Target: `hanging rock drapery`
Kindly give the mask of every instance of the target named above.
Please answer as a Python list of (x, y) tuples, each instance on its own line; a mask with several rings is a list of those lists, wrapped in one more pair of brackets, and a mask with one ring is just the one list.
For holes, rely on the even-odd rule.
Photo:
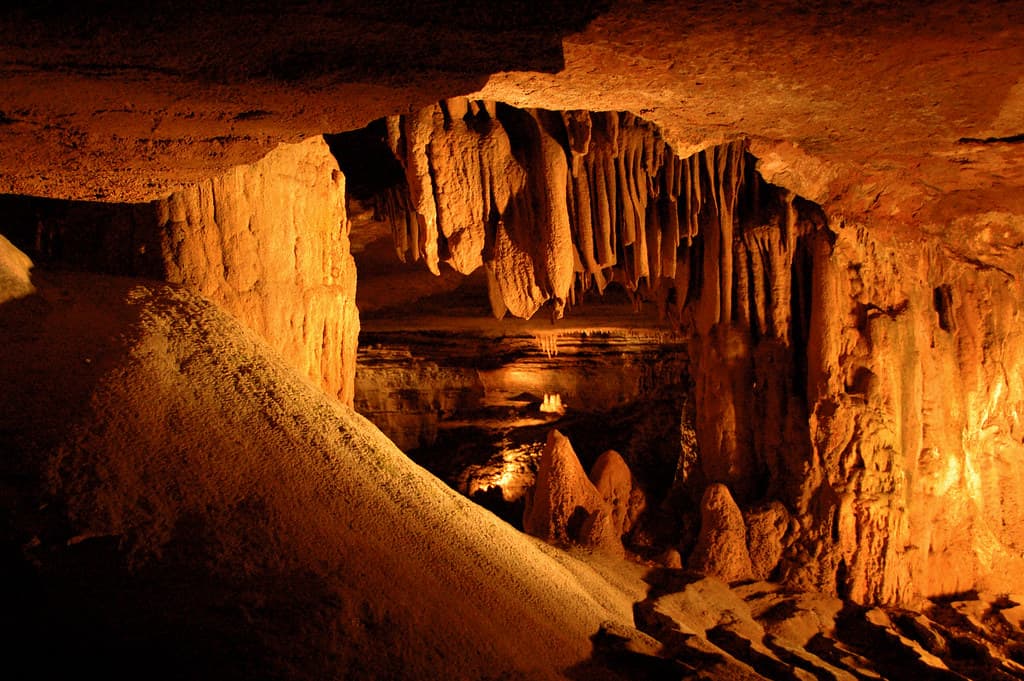
[(391, 222), (397, 253), (406, 261), (423, 261), (433, 273), (442, 261), (464, 274), (486, 265), (494, 314), (529, 318), (550, 299), (557, 317), (578, 291), (596, 288), (600, 293), (613, 278), (631, 292), (677, 287), (680, 271), (688, 272), (689, 247), (704, 230), (701, 270), (715, 274), (704, 283), (697, 319), (703, 329), (732, 316), (732, 243), (737, 202), (745, 173), (745, 155), (742, 141), (714, 148), (685, 159), (678, 157), (653, 125), (627, 112), (521, 110), (489, 102), (453, 99), (387, 121), (388, 144), (405, 169), (408, 191), (392, 190), (380, 200), (381, 214)]

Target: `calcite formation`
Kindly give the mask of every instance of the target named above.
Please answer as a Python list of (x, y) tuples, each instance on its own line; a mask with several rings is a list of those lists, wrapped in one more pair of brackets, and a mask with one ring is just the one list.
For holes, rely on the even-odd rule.
[(621, 533), (619, 529), (621, 518), (616, 518), (615, 509), (587, 477), (569, 440), (553, 428), (549, 433), (539, 466), (535, 488), (527, 501), (523, 523), (525, 532), (554, 543), (564, 545), (574, 544), (598, 548), (613, 553), (622, 554)]
[[(781, 505), (784, 511), (769, 527), (759, 525), (759, 573), (776, 568), (789, 583), (869, 602), (912, 602), (914, 598), (983, 586), (1013, 589), (1015, 571), (998, 567), (1020, 563), (1016, 498), (1024, 491), (1010, 470), (1021, 453), (1017, 413), (1024, 397), (1015, 342), (1021, 265), (1003, 245), (1014, 226), (1006, 216), (991, 215), (984, 234), (957, 247), (943, 240), (910, 241), (883, 227), (830, 219), (813, 203), (768, 183), (754, 170), (758, 162), (737, 142), (680, 159), (653, 126), (625, 113), (526, 111), (485, 103), (458, 106), (450, 102), (390, 123), (398, 139), (427, 135), (418, 171), (399, 153), (424, 194), (444, 196), (449, 209), (424, 216), (422, 204), (409, 206), (418, 224), (437, 224), (438, 258), (488, 267), (495, 310), (529, 316), (550, 298), (555, 316), (579, 293), (617, 280), (639, 301), (650, 300), (689, 338), (698, 460), (681, 476), (693, 499), (709, 484), (727, 484), (742, 508)], [(528, 224), (519, 226), (513, 195), (530, 195)], [(460, 146), (469, 166), (433, 150)], [(509, 241), (506, 236), (528, 229), (539, 233)], [(490, 139), (510, 140), (495, 155)], [(551, 143), (560, 145), (561, 154), (546, 153)], [(490, 208), (471, 216), (470, 205)], [(570, 240), (561, 239), (568, 221)]]
[(701, 527), (697, 543), (689, 558), (689, 568), (728, 581), (750, 579), (754, 575), (747, 543), (747, 531), (742, 514), (725, 485), (716, 483), (707, 487), (701, 501)]
[(235, 167), (217, 177), (179, 189), (162, 199), (143, 204), (52, 203), (7, 197), (5, 204), (9, 214), (7, 228), (32, 255), (49, 265), (135, 276), (151, 277), (186, 286), (213, 301), (259, 335), (315, 383), (347, 404), (352, 404), (359, 320), (355, 303), (356, 271), (349, 245), (344, 178), (322, 137), (297, 144), (282, 145), (254, 164)]
[[(43, 568), (41, 592), (96, 599), (76, 617), (102, 612), (127, 623), (166, 604), (216, 602), (197, 623), (188, 609), (137, 636), (146, 644), (239, 616), (211, 640), (239, 640), (240, 676), (331, 676), (310, 660), (340, 659), (350, 676), (526, 675), (601, 678), (579, 658), (590, 653), (624, 677), (669, 678), (704, 673), (734, 678), (1018, 677), (1024, 508), (1021, 317), (1023, 227), (1024, 5), (1012, 2), (680, 3), (597, 2), (429, 3), (152, 3), (113, 2), (13, 2), (0, 11), (0, 191), (61, 199), (131, 202), (130, 208), (93, 205), (59, 229), (31, 214), (24, 233), (6, 209), (0, 229), (30, 260), (0, 242), (0, 293), (4, 451), (31, 452), (4, 460), (1, 502), (19, 498), (30, 472), (60, 444), (52, 481), (68, 493), (5, 516), (2, 556), (13, 596)], [(570, 315), (574, 300), (616, 284), (688, 335), (692, 396), (670, 438), (685, 441), (671, 492), (691, 516), (705, 494), (736, 503), (706, 505), (709, 529), (741, 514), (753, 574), (837, 596), (788, 595), (760, 583), (734, 598), (721, 584), (652, 572), (652, 592), (601, 596), (622, 608), (600, 608), (591, 598), (598, 580), (552, 564), (561, 554), (495, 527), (410, 468), (374, 434), (369, 450), (342, 436), (336, 449), (365, 455), (340, 470), (317, 443), (363, 430), (336, 403), (293, 397), (302, 381), (265, 369), (263, 353), (210, 332), (230, 325), (185, 292), (81, 275), (44, 287), (51, 268), (64, 266), (183, 283), (232, 312), (316, 385), (349, 401), (357, 325), (340, 178), (317, 137), (353, 129), (384, 115), (407, 181), (380, 204), (394, 220), (397, 251), (433, 271), (486, 269), (496, 316)], [(486, 598), (461, 620), (417, 590), (429, 582), (441, 598), (460, 599), (440, 582), (469, 575)], [(85, 291), (107, 293), (105, 320), (126, 324), (144, 311), (150, 328), (139, 346), (94, 325)], [(502, 612), (522, 626), (512, 638), (492, 618), (491, 564), (505, 547), (516, 557), (498, 571), (514, 603)], [(129, 539), (170, 550), (154, 572), (135, 573)], [(567, 656), (529, 631), (546, 620), (573, 627)], [(320, 639), (297, 655), (278, 620), (346, 641)], [(208, 427), (211, 436), (170, 456), (184, 423)], [(687, 562), (697, 532), (689, 518), (685, 541), (665, 552), (673, 566)], [(935, 599), (926, 613), (859, 607), (850, 602), (918, 604)], [(230, 677), (224, 661), (201, 654), (199, 676)], [(377, 525), (365, 561), (352, 517)], [(356, 560), (323, 561), (340, 536), (351, 541)], [(331, 414), (329, 427), (296, 429), (296, 414)], [(273, 410), (272, 427), (251, 433), (251, 409)], [(365, 566), (383, 555), (395, 571), (367, 580)], [(465, 515), (456, 552), (439, 531)], [(572, 598), (539, 595), (553, 573)], [(349, 493), (346, 513), (321, 494), (325, 487)], [(535, 651), (552, 659), (539, 670), (521, 662)], [(2, 621), (31, 633), (42, 619)], [(466, 650), (483, 651), (468, 666), (452, 662)], [(113, 577), (102, 567), (109, 556), (125, 560)], [(338, 593), (371, 593), (366, 601), (338, 599)], [(293, 559), (294, 571), (261, 570)], [(54, 660), (33, 658), (43, 677)], [(103, 654), (100, 664), (135, 662)]]
[(25, 254), (19, 250), (7, 239), (0, 234), (0, 304), (31, 294), (34, 290), (30, 277), (31, 259)]
[(408, 200), (393, 202), (394, 192), (383, 198), (381, 214), (390, 219), (398, 252), (405, 260), (422, 260), (434, 272), (441, 260), (467, 275), (482, 264), (488, 268), (493, 312), (529, 318), (548, 300), (553, 301), (553, 315), (560, 318), (566, 305), (592, 286), (602, 292), (610, 279), (617, 279), (633, 292), (642, 285), (652, 290), (676, 279), (679, 244), (693, 242), (706, 201), (716, 231), (705, 236), (704, 268), (720, 270), (719, 281), (706, 284), (709, 290), (699, 317), (702, 331), (731, 314), (732, 297), (718, 291), (732, 284), (732, 225), (745, 165), (742, 145), (725, 146), (685, 159), (678, 157), (652, 124), (626, 112), (520, 110), (493, 102), (451, 99), (408, 115), (387, 119), (388, 143), (406, 170)]
[(355, 360), (359, 323), (355, 302), (356, 270), (349, 248), (343, 177), (321, 138), (294, 145), (282, 145), (253, 166), (239, 166), (222, 176), (178, 191), (156, 205), (168, 280), (186, 285), (208, 297), (255, 331), (329, 393), (349, 404), (353, 403)]

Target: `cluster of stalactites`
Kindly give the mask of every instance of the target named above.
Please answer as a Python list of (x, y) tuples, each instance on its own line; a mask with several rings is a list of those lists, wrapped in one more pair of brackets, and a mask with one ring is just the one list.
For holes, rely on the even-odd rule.
[(713, 293), (731, 290), (733, 225), (739, 191), (745, 174), (743, 143), (722, 145), (683, 159), (676, 155), (652, 124), (626, 112), (520, 110), (494, 103), (452, 99), (387, 121), (389, 147), (405, 169), (407, 186), (390, 190), (379, 203), (380, 213), (391, 222), (398, 256), (406, 261), (423, 260), (435, 274), (441, 261), (466, 274), (483, 265), (487, 268), (493, 310), (500, 318), (506, 311), (523, 318), (531, 317), (547, 300), (554, 300), (555, 316), (581, 292), (593, 287), (602, 292), (609, 281), (619, 281), (629, 291), (675, 287), (688, 248), (706, 220), (712, 220), (714, 237), (704, 247), (704, 257), (720, 260), (715, 267), (721, 280), (707, 287), (717, 300), (712, 317), (730, 319), (730, 296)]

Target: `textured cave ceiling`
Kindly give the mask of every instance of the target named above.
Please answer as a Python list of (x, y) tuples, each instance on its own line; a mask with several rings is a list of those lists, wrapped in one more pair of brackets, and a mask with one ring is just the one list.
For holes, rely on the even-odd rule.
[[(166, 0), (140, 10), (125, 2), (66, 3), (58, 1), (9, 5), (0, 15), (0, 191), (66, 198), (137, 201), (163, 196), (173, 187), (261, 157), (278, 142), (360, 127), (372, 119), (459, 94), (553, 109), (630, 110), (658, 124), (680, 154), (746, 135), (765, 177), (821, 204), (832, 220), (914, 227), (948, 236), (954, 249), (972, 258), (995, 258), (1024, 237), (1024, 175), (1020, 137), (1024, 129), (1024, 4), (1016, 2), (878, 3), (874, 2), (678, 3), (662, 2), (548, 3), (394, 2), (379, 4), (317, 2), (185, 4)], [(965, 238), (964, 224), (985, 224)]]

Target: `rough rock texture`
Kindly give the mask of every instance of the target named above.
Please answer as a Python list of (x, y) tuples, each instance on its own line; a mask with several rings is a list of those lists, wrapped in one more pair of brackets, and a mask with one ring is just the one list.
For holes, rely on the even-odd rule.
[(347, 404), (352, 405), (359, 320), (355, 302), (356, 270), (349, 248), (343, 176), (323, 139), (312, 139), (300, 144), (280, 146), (254, 165), (237, 167), (217, 178), (188, 187), (155, 204), (168, 280), (197, 290), (257, 332), (303, 373)]
[[(797, 220), (775, 218), (746, 226), (708, 218), (730, 208), (731, 183), (723, 183), (699, 220), (702, 235), (675, 280), (701, 286), (674, 299), (694, 329), (700, 450), (699, 477), (726, 482), (744, 505), (774, 498), (785, 504), (800, 530), (782, 564), (790, 584), (826, 589), (866, 601), (896, 601), (978, 585), (1019, 591), (1019, 475), (1019, 247), (1024, 229), (1024, 166), (1020, 161), (1024, 19), (1020, 3), (774, 3), (756, 7), (723, 1), (699, 3), (617, 3), (580, 32), (558, 41), (582, 16), (571, 3), (519, 20), (521, 4), (439, 3), (381, 3), (378, 9), (312, 3), (255, 10), (230, 3), (213, 12), (191, 4), (163, 2), (142, 12), (116, 0), (92, 16), (87, 5), (14, 3), (0, 14), (0, 65), (5, 85), (0, 107), (0, 179), (6, 191), (61, 197), (148, 200), (163, 198), (174, 185), (217, 176), (236, 163), (254, 161), (282, 140), (351, 128), (382, 115), (409, 114), (454, 95), (554, 111), (631, 111), (655, 123), (680, 158), (745, 136), (763, 178), (821, 207), (793, 200)], [(549, 209), (562, 199), (549, 193), (563, 171), (549, 140), (548, 115), (520, 119), (545, 170), (524, 187), (546, 203), (536, 206), (546, 232), (524, 239), (514, 220), (497, 231), (496, 304), (526, 313), (547, 297), (566, 298), (564, 230)], [(586, 123), (570, 114), (562, 122), (567, 180), (584, 145)], [(430, 197), (422, 193), (416, 204), (428, 212)], [(455, 228), (452, 241), (474, 243)]]
[(749, 579), (754, 575), (747, 543), (747, 534), (742, 515), (725, 484), (713, 484), (706, 489), (701, 502), (701, 527), (697, 543), (689, 557), (688, 565), (693, 570), (728, 581)]
[(392, 206), (386, 199), (399, 190), (390, 188), (383, 199), (400, 256), (414, 261), (422, 258), (435, 274), (440, 259), (467, 275), (483, 263), (487, 265), (494, 314), (530, 318), (548, 299), (553, 301), (553, 316), (561, 318), (565, 305), (593, 286), (601, 293), (610, 279), (620, 281), (629, 291), (658, 289), (676, 278), (680, 242), (693, 243), (705, 201), (712, 209), (703, 257), (705, 269), (720, 268), (720, 282), (710, 285), (698, 326), (705, 334), (718, 319), (731, 317), (731, 296), (718, 293), (718, 287), (731, 286), (733, 217), (744, 172), (742, 145), (719, 147), (684, 160), (678, 157), (653, 125), (627, 112), (521, 110), (492, 102), (455, 99), (388, 121), (389, 147), (406, 169), (409, 200)]
[[(1024, 454), (1018, 419), (1024, 392), (1020, 377), (1022, 355), (1019, 341), (1021, 265), (994, 244), (979, 261), (936, 245), (913, 246), (892, 235), (875, 234), (855, 225), (840, 225), (833, 245), (819, 242), (814, 259), (816, 290), (808, 350), (808, 377), (813, 455), (806, 474), (823, 482), (811, 485), (798, 511), (835, 519), (812, 532), (818, 544), (833, 545), (821, 536), (828, 526), (836, 545), (818, 567), (838, 570), (846, 584), (842, 591), (859, 600), (899, 601), (915, 593), (942, 594), (977, 586), (1012, 592), (1021, 568), (1020, 500), (1024, 491), (1016, 464)], [(810, 580), (821, 584), (824, 576), (820, 573)]]
[(322, 137), (297, 144), (282, 145), (254, 164), (236, 167), (217, 177), (176, 191), (165, 198), (145, 204), (65, 203), (14, 197), (0, 199), (8, 218), (2, 228), (42, 265), (154, 278), (184, 285), (210, 299), (257, 333), (304, 374), (349, 405), (352, 401), (359, 319), (355, 303), (356, 271), (350, 251), (344, 180)]
[[(1024, 488), (1011, 470), (1021, 455), (1018, 416), (1024, 388), (1017, 379), (1018, 287), (1023, 265), (1013, 245), (1021, 233), (1010, 214), (991, 214), (971, 222), (985, 229), (954, 246), (940, 237), (909, 241), (887, 221), (873, 225), (829, 219), (819, 206), (765, 181), (740, 144), (715, 147), (681, 160), (652, 127), (627, 115), (531, 112), (528, 120), (547, 119), (573, 170), (567, 178), (577, 289), (615, 279), (642, 298), (656, 298), (665, 316), (689, 333), (698, 457), (681, 470), (682, 485), (699, 497), (707, 481), (726, 483), (744, 507), (777, 500), (796, 521), (779, 574), (794, 586), (838, 593), (863, 602), (911, 602), (916, 598), (972, 588), (1016, 589), (1016, 571), (998, 568), (1021, 562), (1018, 516)], [(756, 538), (760, 574), (775, 567), (780, 527)], [(527, 117), (500, 105), (494, 120), (485, 107), (465, 113), (467, 122), (484, 115), (491, 125)], [(547, 167), (526, 155), (521, 172), (547, 177)], [(600, 260), (602, 234), (616, 244), (614, 260)], [(486, 183), (466, 194), (488, 204)], [(526, 275), (536, 271), (536, 261), (509, 265)], [(617, 197), (606, 202), (577, 179)], [(470, 124), (458, 135), (476, 137), (478, 129)], [(606, 224), (600, 210), (618, 209)], [(441, 121), (436, 134), (451, 134)]]
[(612, 523), (619, 536), (625, 535), (632, 529), (643, 510), (644, 499), (642, 490), (634, 487), (633, 477), (627, 464), (620, 454), (613, 450), (609, 450), (600, 455), (590, 471), (590, 479), (612, 513)]
[(30, 277), (30, 272), (32, 265), (31, 259), (25, 254), (19, 250), (4, 237), (0, 234), (0, 304), (31, 294), (34, 290)]
[(411, 462), (367, 421), (314, 387), (252, 333), (202, 298), (180, 287), (125, 278), (43, 273), (36, 281), (39, 294), (0, 305), (0, 430), (2, 509), (0, 568), (7, 665), (41, 678), (294, 679), (563, 678), (562, 669), (587, 660), (591, 636), (606, 619), (629, 627), (631, 594), (619, 591), (593, 570), (508, 526), (451, 490)]
[(598, 548), (615, 553), (622, 553), (621, 534), (617, 530), (612, 511), (587, 477), (569, 440), (553, 428), (549, 434), (538, 469), (535, 488), (526, 505), (523, 524), (526, 533), (556, 544), (575, 544)]
[(769, 578), (782, 557), (784, 547), (783, 540), (788, 529), (790, 518), (785, 506), (778, 502), (772, 502), (762, 507), (744, 514), (747, 531), (747, 544), (755, 579), (765, 580)]

